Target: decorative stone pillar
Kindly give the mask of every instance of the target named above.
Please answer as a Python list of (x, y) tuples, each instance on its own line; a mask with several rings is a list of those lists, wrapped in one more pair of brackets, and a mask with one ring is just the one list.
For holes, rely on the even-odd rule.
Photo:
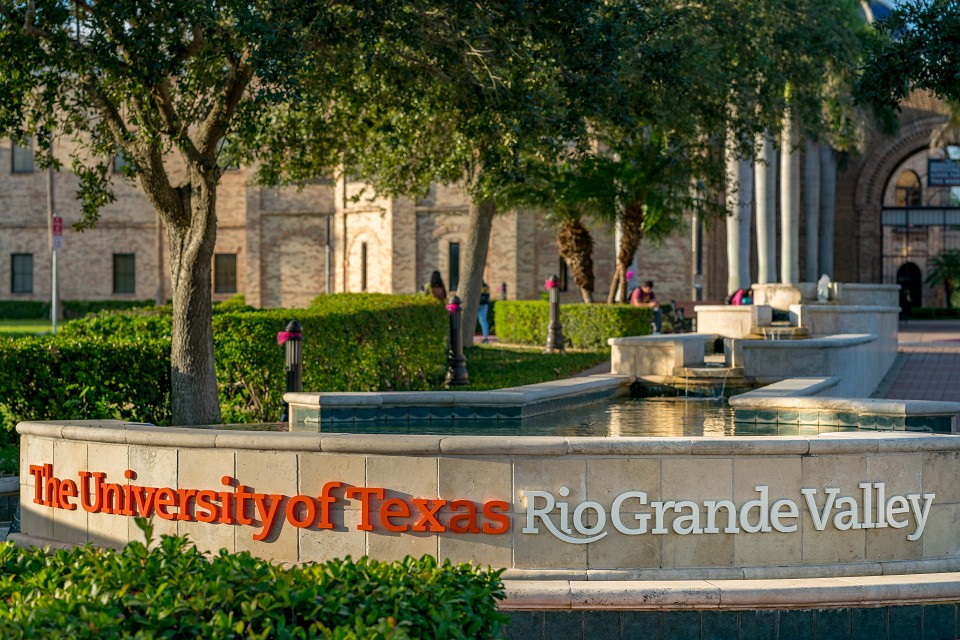
[(797, 284), (799, 280), (799, 257), (798, 252), (799, 240), (800, 179), (799, 131), (788, 110), (784, 113), (781, 149), (782, 159), (780, 168), (781, 174), (781, 255), (780, 282), (786, 284)]
[(820, 274), (826, 274), (834, 280), (834, 248), (836, 185), (836, 160), (833, 149), (828, 145), (824, 144), (820, 146), (820, 224), (819, 247)]
[(758, 284), (777, 283), (776, 251), (776, 212), (777, 150), (775, 142), (769, 134), (764, 134), (759, 141), (760, 155), (754, 166), (756, 187), (756, 229), (758, 260)]
[(805, 282), (815, 282), (820, 278), (819, 265), (819, 256), (820, 217), (821, 207), (820, 198), (821, 194), (820, 173), (820, 146), (815, 140), (807, 139), (805, 145), (803, 182), (804, 186), (806, 240), (805, 251)]
[(729, 139), (725, 152), (726, 171), (727, 237), (728, 277), (727, 293), (731, 294), (740, 288), (749, 288), (751, 283), (750, 274), (750, 244), (751, 214), (753, 194), (753, 178), (751, 161), (739, 159), (737, 146), (733, 140)]

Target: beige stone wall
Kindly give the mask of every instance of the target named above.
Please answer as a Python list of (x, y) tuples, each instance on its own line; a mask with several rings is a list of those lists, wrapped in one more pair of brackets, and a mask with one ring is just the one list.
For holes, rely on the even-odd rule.
[[(80, 471), (106, 471), (108, 481), (123, 483), (124, 469), (136, 471), (135, 485), (224, 490), (219, 480), (226, 475), (260, 493), (317, 496), (326, 482), (336, 481), (333, 530), (299, 529), (280, 519), (262, 543), (251, 538), (263, 526), (258, 517), (253, 526), (208, 525), (185, 521), (164, 521), (161, 531), (187, 533), (203, 550), (244, 550), (280, 562), (318, 561), (350, 553), (388, 560), (427, 553), (450, 559), (510, 568), (515, 576), (552, 568), (601, 579), (703, 578), (709, 570), (713, 577), (804, 577), (949, 570), (960, 560), (956, 524), (960, 515), (960, 490), (954, 480), (960, 472), (960, 455), (950, 436), (887, 438), (881, 452), (869, 435), (838, 439), (780, 438), (768, 441), (747, 438), (698, 443), (697, 439), (685, 439), (682, 454), (672, 453), (678, 440), (545, 438), (489, 449), (488, 439), (445, 437), (443, 446), (457, 448), (458, 454), (439, 454), (440, 438), (375, 436), (270, 435), (233, 432), (203, 432), (175, 437), (190, 439), (176, 446), (167, 434), (135, 427), (126, 431), (127, 445), (108, 443), (115, 428), (29, 426), (22, 444), (21, 478), (22, 532), (35, 538), (113, 546), (138, 536), (127, 516), (58, 509), (33, 503), (35, 480), (28, 466), (52, 463), (55, 477), (76, 479)], [(372, 531), (357, 530), (362, 508), (360, 500), (344, 498), (348, 486), (385, 488), (385, 498), (467, 500), (477, 504), (499, 499), (507, 503), (511, 530), (501, 535), (385, 531), (378, 516), (381, 499), (372, 499), (369, 510)], [(766, 487), (768, 510), (777, 500), (792, 500), (798, 507), (796, 516), (783, 522), (796, 531), (748, 532), (740, 515), (734, 532), (680, 534), (673, 528), (676, 517), (693, 511), (667, 508), (662, 523), (668, 533), (652, 534), (656, 522), (650, 519), (647, 532), (629, 536), (613, 527), (613, 500), (626, 491), (644, 491), (647, 504), (630, 497), (619, 510), (627, 527), (639, 527), (636, 515), (654, 513), (654, 500), (732, 501), (738, 510), (762, 494), (756, 487)], [(862, 483), (884, 483), (885, 500), (899, 495), (934, 494), (923, 533), (914, 540), (918, 519), (908, 511), (899, 513), (905, 527), (838, 528), (835, 515), (848, 507), (834, 504), (824, 530), (817, 530), (801, 488), (817, 489), (813, 508), (823, 510), (829, 487), (865, 508)], [(581, 522), (587, 528), (597, 524), (597, 507), (605, 513), (604, 527), (591, 533), (568, 531), (577, 540), (607, 532), (590, 543), (569, 543), (552, 534), (541, 517), (531, 521), (538, 532), (526, 531), (530, 509), (545, 509), (543, 497), (530, 498), (529, 491), (545, 491), (568, 506), (565, 513), (557, 506), (545, 516), (559, 532), (581, 503), (592, 502)], [(437, 512), (441, 524), (453, 515), (448, 504)], [(870, 521), (876, 521), (877, 489), (871, 486), (873, 505)], [(721, 509), (717, 528), (727, 528), (727, 512)], [(707, 528), (706, 512), (699, 513), (700, 527)], [(760, 522), (757, 507), (748, 523)]]

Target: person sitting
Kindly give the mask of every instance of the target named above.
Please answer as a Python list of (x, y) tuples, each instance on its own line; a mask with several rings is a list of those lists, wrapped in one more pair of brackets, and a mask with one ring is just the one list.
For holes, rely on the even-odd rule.
[(739, 288), (733, 293), (728, 301), (728, 304), (735, 305), (748, 305), (752, 304), (752, 290), (750, 289)]
[(653, 291), (654, 283), (649, 280), (644, 282), (641, 287), (633, 290), (630, 296), (630, 304), (634, 306), (647, 307), (654, 309), (654, 335), (662, 333), (662, 311)]

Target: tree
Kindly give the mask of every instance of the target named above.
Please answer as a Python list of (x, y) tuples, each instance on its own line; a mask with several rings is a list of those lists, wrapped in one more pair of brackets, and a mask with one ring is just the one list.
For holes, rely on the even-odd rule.
[[(481, 7), (472, 3), (373, 1), (362, 3), (223, 0), (219, 2), (119, 0), (104, 5), (83, 0), (31, 0), (0, 5), (0, 132), (16, 138), (34, 136), (42, 165), (59, 163), (49, 152), (56, 139), (73, 139), (72, 169), (79, 177), (84, 227), (95, 224), (99, 207), (110, 201), (108, 162), (119, 150), (165, 226), (169, 244), (173, 298), (172, 377), (173, 421), (177, 424), (216, 423), (220, 418), (213, 355), (211, 311), (211, 265), (216, 233), (216, 189), (224, 168), (238, 159), (258, 167), (263, 182), (301, 181), (352, 164), (348, 151), (377, 136), (391, 137), (399, 148), (417, 148), (421, 132), (408, 124), (442, 113), (446, 98), (455, 97), (461, 114), (477, 108), (481, 98), (509, 93), (515, 105), (533, 80), (512, 86), (512, 75), (499, 76), (495, 63), (536, 44), (536, 5), (516, 1)], [(504, 115), (521, 111), (532, 119), (536, 104), (524, 110), (484, 110), (489, 116), (459, 128), (455, 158), (476, 157), (478, 166), (495, 167), (494, 156), (509, 157), (514, 128), (523, 122)], [(414, 175), (450, 175), (450, 168), (434, 165)], [(556, 21), (576, 16), (574, 11), (555, 7)], [(482, 128), (497, 129), (497, 135), (479, 135)], [(482, 181), (475, 177), (476, 193), (485, 193)], [(447, 125), (438, 120), (431, 134)], [(458, 85), (463, 78), (485, 79)], [(441, 137), (433, 146), (451, 142)], [(507, 72), (519, 66), (504, 63)]]
[(944, 286), (946, 303), (947, 308), (952, 308), (952, 301), (953, 293), (960, 282), (960, 250), (946, 250), (930, 259), (930, 270), (925, 280), (927, 284), (934, 286), (941, 284)]
[(956, 0), (912, 0), (898, 5), (888, 17), (876, 24), (876, 33), (868, 45), (864, 72), (857, 83), (856, 96), (860, 102), (895, 108), (915, 88), (928, 90), (948, 100), (960, 100), (960, 2)]

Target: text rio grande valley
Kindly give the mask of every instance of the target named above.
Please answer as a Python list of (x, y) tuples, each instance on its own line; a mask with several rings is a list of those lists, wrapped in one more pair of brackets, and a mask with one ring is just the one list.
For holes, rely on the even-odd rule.
[[(525, 526), (521, 533), (534, 534), (541, 532), (537, 521), (559, 540), (574, 544), (586, 544), (600, 540), (608, 534), (607, 524), (608, 516), (615, 531), (630, 536), (646, 534), (661, 535), (671, 533), (682, 535), (694, 534), (796, 532), (801, 515), (797, 502), (789, 499), (776, 500), (771, 504), (767, 485), (756, 485), (757, 498), (738, 506), (729, 500), (660, 500), (650, 501), (644, 491), (626, 491), (615, 497), (609, 511), (597, 501), (584, 501), (573, 507), (547, 491), (527, 490), (521, 492), (528, 500)], [(858, 483), (861, 496), (839, 496), (839, 488), (800, 488), (810, 520), (817, 531), (824, 531), (829, 524), (840, 531), (877, 528), (906, 528), (913, 520), (914, 530), (906, 536), (909, 541), (916, 541), (923, 533), (935, 494), (914, 494), (886, 496), (885, 483)], [(569, 488), (560, 487), (559, 497), (569, 497)], [(559, 512), (559, 528), (550, 516)]]

